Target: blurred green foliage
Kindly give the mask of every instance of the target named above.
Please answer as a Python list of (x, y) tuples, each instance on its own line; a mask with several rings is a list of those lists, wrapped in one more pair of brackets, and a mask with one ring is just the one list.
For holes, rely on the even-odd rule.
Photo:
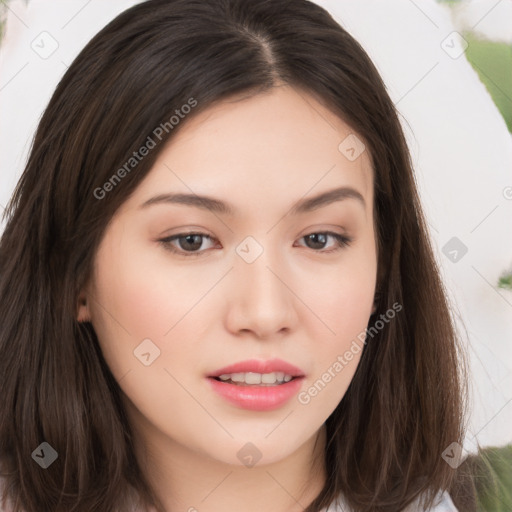
[(477, 492), (477, 501), (478, 511), (487, 512), (512, 512), (512, 445), (508, 445), (504, 447), (489, 447), (481, 451), (479, 456), (474, 465), (474, 475), (475, 485)]
[(505, 120), (509, 131), (512, 132), (512, 45), (502, 42), (497, 42), (479, 38), (470, 32), (464, 32), (463, 37), (468, 41), (468, 47), (466, 50), (466, 57), (477, 73), (489, 92), (492, 98)]
[(507, 289), (512, 290), (512, 272), (506, 272), (501, 276), (500, 277), (498, 283), (498, 287), (505, 289)]

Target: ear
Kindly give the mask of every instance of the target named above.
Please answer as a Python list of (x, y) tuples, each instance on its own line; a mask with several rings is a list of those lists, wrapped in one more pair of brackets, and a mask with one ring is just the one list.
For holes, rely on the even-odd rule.
[(90, 322), (91, 320), (89, 305), (85, 291), (81, 291), (78, 298), (77, 309), (77, 320), (79, 323), (86, 322)]

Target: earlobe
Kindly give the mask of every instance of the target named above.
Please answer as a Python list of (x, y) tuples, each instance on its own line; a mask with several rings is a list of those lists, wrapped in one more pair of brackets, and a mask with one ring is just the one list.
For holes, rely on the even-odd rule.
[(90, 317), (89, 304), (85, 292), (81, 292), (78, 298), (77, 311), (77, 321), (80, 323), (86, 322), (90, 322), (91, 318)]

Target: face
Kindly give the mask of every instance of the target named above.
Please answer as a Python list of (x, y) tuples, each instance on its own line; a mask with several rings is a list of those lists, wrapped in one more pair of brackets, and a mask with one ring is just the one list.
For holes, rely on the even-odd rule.
[[(372, 310), (376, 282), (377, 258), (373, 213), (373, 178), (370, 157), (355, 144), (350, 127), (308, 95), (284, 85), (249, 99), (219, 103), (190, 119), (163, 150), (149, 174), (117, 212), (107, 228), (96, 255), (93, 274), (83, 293), (87, 302), (79, 307), (78, 320), (91, 320), (107, 363), (122, 389), (131, 418), (159, 438), (220, 461), (241, 465), (249, 441), (257, 448), (262, 464), (275, 462), (291, 454), (316, 434), (345, 394), (362, 354), (354, 343), (367, 326)], [(207, 196), (215, 202), (198, 201), (196, 196)], [(176, 198), (175, 194), (192, 195), (192, 199)]]

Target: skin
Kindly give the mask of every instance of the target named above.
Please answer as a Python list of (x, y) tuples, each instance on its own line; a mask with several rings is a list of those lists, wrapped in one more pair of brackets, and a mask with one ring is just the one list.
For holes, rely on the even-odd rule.
[[(324, 423), (344, 395), (359, 362), (360, 352), (306, 405), (294, 397), (278, 410), (259, 412), (245, 410), (231, 404), (211, 390), (206, 376), (219, 368), (242, 360), (280, 358), (301, 368), (305, 375), (301, 392), (311, 387), (367, 326), (373, 307), (377, 269), (377, 255), (373, 211), (373, 172), (368, 150), (351, 162), (337, 147), (353, 130), (310, 96), (286, 85), (248, 99), (224, 101), (190, 118), (163, 150), (149, 174), (118, 211), (107, 228), (95, 258), (94, 272), (82, 294), (77, 319), (93, 323), (105, 358), (124, 393), (123, 399), (135, 434), (137, 457), (168, 512), (253, 511), (293, 512), (303, 510), (321, 490), (325, 480), (323, 453), (325, 438)], [(183, 205), (158, 203), (141, 209), (143, 203), (156, 195), (173, 192), (209, 195), (232, 204), (236, 211), (232, 216)], [(361, 193), (366, 205), (350, 197), (302, 214), (289, 214), (294, 202), (340, 186), (350, 186)], [(158, 240), (191, 230), (209, 234), (193, 248), (182, 238), (171, 243), (176, 250), (201, 252), (200, 256), (175, 255)], [(234, 250), (249, 235), (263, 247), (263, 253), (250, 265)], [(160, 355), (147, 367), (134, 356), (134, 350), (147, 337), (160, 349)], [(334, 237), (309, 243), (305, 236), (330, 230), (353, 238), (351, 245), (330, 253), (324, 251), (338, 247)], [(248, 441), (254, 444), (262, 456), (255, 466), (247, 468), (236, 455)]]

